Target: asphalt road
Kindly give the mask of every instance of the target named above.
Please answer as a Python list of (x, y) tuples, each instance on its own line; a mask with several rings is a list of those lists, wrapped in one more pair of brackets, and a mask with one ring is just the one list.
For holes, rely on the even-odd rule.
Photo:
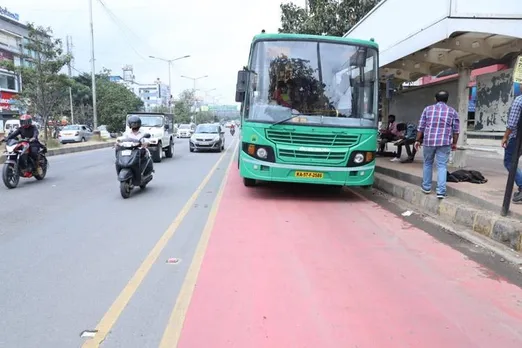
[[(94, 329), (152, 249), (171, 224), (220, 157), (220, 153), (189, 153), (188, 139), (177, 139), (174, 158), (155, 165), (156, 175), (145, 191), (135, 190), (128, 200), (121, 199), (114, 166), (114, 151), (108, 149), (51, 157), (48, 175), (44, 181), (22, 179), (18, 188), (11, 190), (0, 187), (1, 204), (0, 209), (0, 347), (10, 348), (19, 347), (80, 347), (84, 339), (80, 338), (81, 331)], [(174, 303), (180, 286), (223, 177), (234, 147), (230, 147), (212, 176), (201, 192), (171, 239), (160, 253), (152, 268), (104, 343), (103, 347), (156, 347)], [(166, 260), (172, 257), (181, 259), (180, 264), (166, 264)], [(232, 146), (235, 138), (227, 137), (226, 146)]]
[[(22, 180), (19, 189), (0, 189), (0, 337), (0, 347), (37, 347), (184, 348), (389, 347), (519, 348), (522, 344), (522, 279), (518, 266), (510, 265), (414, 215), (404, 219), (400, 214), (405, 208), (378, 195), (373, 197), (348, 190), (337, 194), (316, 186), (267, 185), (251, 188), (243, 187), (234, 162), (235, 143), (227, 136), (227, 151), (222, 155), (215, 153), (189, 153), (187, 139), (177, 140), (175, 157), (156, 165), (156, 176), (145, 191), (136, 190), (130, 199), (121, 199), (111, 149), (53, 157), (48, 177), (44, 181)], [(84, 330), (97, 330), (90, 339), (79, 337)]]

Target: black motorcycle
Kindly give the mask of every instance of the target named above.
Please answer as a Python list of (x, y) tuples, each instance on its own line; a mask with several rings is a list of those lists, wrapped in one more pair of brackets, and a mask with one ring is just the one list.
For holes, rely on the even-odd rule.
[(231, 136), (234, 136), (235, 132), (235, 128), (230, 128), (230, 132)]
[(6, 145), (6, 149), (5, 153), (6, 159), (3, 166), (2, 175), (2, 179), (5, 186), (10, 189), (15, 189), (18, 185), (20, 177), (29, 178), (33, 177), (38, 180), (43, 180), (46, 175), (48, 167), (48, 162), (45, 154), (48, 150), (44, 145), (40, 144), (40, 148), (38, 154), (38, 162), (39, 166), (37, 167), (35, 162), (29, 155), (31, 145), (29, 139), (8, 139)]
[(119, 141), (116, 147), (116, 169), (118, 176), (118, 180), (120, 183), (120, 193), (124, 199), (129, 198), (132, 190), (135, 186), (139, 186), (141, 189), (145, 189), (147, 184), (152, 180), (154, 171), (151, 157), (147, 150), (141, 147), (143, 139), (147, 139), (151, 137), (147, 132), (141, 140), (126, 138)]

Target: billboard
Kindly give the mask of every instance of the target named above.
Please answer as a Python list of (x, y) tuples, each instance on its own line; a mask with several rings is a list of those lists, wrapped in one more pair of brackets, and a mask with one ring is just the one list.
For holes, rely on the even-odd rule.
[(0, 91), (0, 112), (3, 113), (7, 113), (18, 112), (19, 108), (18, 109), (17, 100), (14, 98), (18, 95), (15, 93), (8, 92), (4, 91)]

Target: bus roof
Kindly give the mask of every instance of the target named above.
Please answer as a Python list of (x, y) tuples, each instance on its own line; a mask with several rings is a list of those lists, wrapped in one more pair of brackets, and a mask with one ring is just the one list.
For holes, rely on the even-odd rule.
[(265, 40), (309, 40), (326, 41), (336, 43), (340, 43), (356, 45), (360, 45), (369, 46), (378, 49), (378, 44), (373, 41), (369, 40), (363, 40), (343, 37), (331, 36), (312, 35), (306, 34), (295, 34), (283, 33), (269, 34), (266, 33), (262, 34), (254, 35), (253, 42)]

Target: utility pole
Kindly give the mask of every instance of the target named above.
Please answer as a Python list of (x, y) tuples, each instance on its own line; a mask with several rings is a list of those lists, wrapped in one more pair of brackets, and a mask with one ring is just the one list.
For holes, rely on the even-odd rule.
[[(196, 99), (196, 84), (197, 80), (198, 80), (209, 77), (207, 76), (209, 75), (200, 76), (195, 78), (193, 77), (182, 75), (180, 76), (183, 78), (185, 78), (193, 81), (193, 87), (194, 99), (194, 103), (193, 107), (196, 109), (198, 105), (198, 103)], [(197, 123), (197, 113), (194, 109), (194, 123), (198, 124)]]
[(173, 59), (167, 59), (159, 57), (151, 56), (149, 56), (149, 58), (167, 62), (168, 66), (169, 96), (168, 98), (169, 102), (169, 112), (172, 113), (172, 87), (171, 70), (171, 66), (173, 62), (178, 60), (185, 59), (191, 57), (190, 55), (186, 55)]
[(93, 129), (97, 129), (98, 124), (97, 115), (96, 90), (95, 62), (94, 43), (94, 37), (93, 14), (93, 0), (89, 0), (90, 24), (91, 46), (91, 74), (92, 84), (93, 118)]
[[(73, 88), (69, 87), (70, 108), (71, 116), (71, 124), (74, 124), (74, 115), (73, 106), (72, 89)], [(67, 54), (70, 55), (72, 54), (72, 38), (68, 35), (67, 34), (66, 39)], [(71, 61), (69, 61), (68, 66), (68, 72), (69, 78), (72, 78), (72, 70)]]

